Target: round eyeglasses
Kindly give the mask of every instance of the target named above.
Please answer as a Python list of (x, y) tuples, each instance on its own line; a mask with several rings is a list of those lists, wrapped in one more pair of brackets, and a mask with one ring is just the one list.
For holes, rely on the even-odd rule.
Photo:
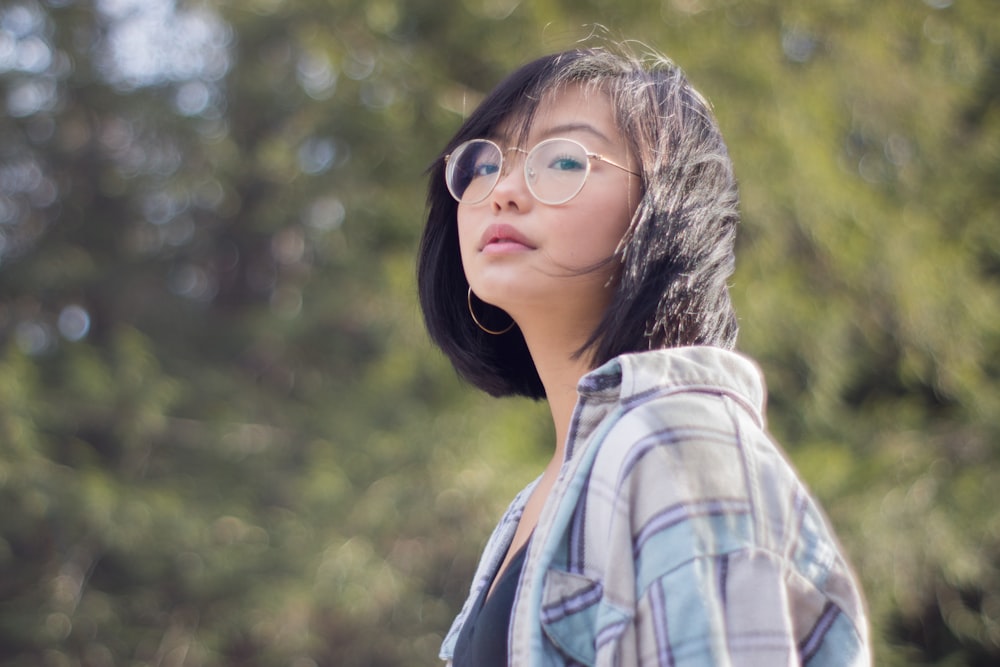
[[(514, 147), (507, 150), (526, 154), (523, 165), (525, 181), (530, 192), (539, 202), (550, 205), (558, 205), (568, 202), (582, 190), (591, 169), (591, 160), (601, 161), (635, 176), (639, 175), (599, 154), (588, 152), (584, 146), (574, 140), (565, 138), (550, 138), (539, 143), (529, 151)], [(504, 172), (504, 152), (495, 142), (485, 139), (474, 139), (461, 144), (446, 157), (446, 184), (452, 196), (461, 204), (476, 204), (486, 199), (493, 190)]]

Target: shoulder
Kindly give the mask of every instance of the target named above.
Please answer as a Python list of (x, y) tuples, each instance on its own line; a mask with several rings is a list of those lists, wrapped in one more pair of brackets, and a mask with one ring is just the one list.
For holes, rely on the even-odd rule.
[(824, 578), (841, 560), (836, 540), (819, 506), (784, 453), (767, 431), (762, 413), (764, 401), (763, 382), (755, 366), (741, 356), (711, 348), (691, 348), (622, 358), (620, 405), (601, 434), (588, 482), (592, 495), (611, 500), (617, 510), (606, 516), (629, 520), (637, 558), (645, 554), (644, 545), (653, 545), (652, 554), (674, 553), (666, 567), (686, 557), (714, 556), (741, 550), (769, 552), (822, 587)]
[(766, 439), (764, 414), (765, 392), (762, 376), (753, 362), (739, 354), (713, 347), (691, 347), (670, 349), (620, 356), (586, 378), (592, 386), (599, 387), (604, 404), (612, 400), (617, 408), (605, 412), (607, 423), (595, 431), (600, 441), (600, 456), (605, 459), (619, 457), (634, 461), (662, 447), (672, 447), (678, 454), (683, 450), (703, 456), (720, 456), (727, 460), (733, 459), (732, 448), (739, 444), (740, 436)]
[[(703, 607), (750, 622), (735, 629), (734, 642), (759, 638), (758, 631), (774, 633), (786, 651), (789, 636), (820, 652), (830, 646), (864, 646), (866, 629), (860, 592), (826, 518), (778, 444), (768, 435), (763, 418), (763, 385), (754, 366), (733, 356), (693, 350), (691, 354), (667, 354), (620, 360), (621, 384), (617, 409), (610, 411), (604, 428), (594, 430), (594, 461), (585, 481), (585, 502), (578, 508), (584, 551), (615, 608), (633, 609), (640, 624), (674, 610), (688, 623), (692, 610)], [(705, 628), (716, 614), (707, 612)], [(707, 629), (703, 637), (719, 636)]]
[(622, 410), (599, 444), (588, 482), (591, 496), (608, 499), (615, 509), (605, 515), (619, 526), (609, 528), (613, 534), (628, 534), (637, 568), (651, 576), (678, 568), (692, 559), (760, 547), (760, 520), (753, 501), (753, 489), (759, 482), (752, 477), (754, 450), (767, 446), (767, 435), (739, 413), (743, 410), (722, 392), (674, 389), (657, 394), (652, 393)]
[[(747, 459), (771, 448), (771, 441), (763, 427), (763, 419), (750, 398), (728, 383), (670, 382), (644, 382), (629, 393), (623, 390), (618, 409), (612, 413), (605, 428), (600, 430), (600, 442), (590, 443), (598, 448), (592, 473), (622, 490), (629, 486), (643, 495), (672, 495), (672, 491), (684, 491), (684, 498), (745, 495), (749, 467)], [(646, 483), (659, 478), (659, 483)]]

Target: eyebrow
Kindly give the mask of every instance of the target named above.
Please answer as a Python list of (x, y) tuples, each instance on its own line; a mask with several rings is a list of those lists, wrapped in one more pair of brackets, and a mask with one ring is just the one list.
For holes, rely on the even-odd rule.
[(614, 143), (605, 134), (589, 123), (566, 123), (550, 127), (539, 136), (547, 138), (570, 132), (583, 132), (591, 134), (602, 140), (607, 144)]
[[(548, 128), (539, 134), (540, 140), (548, 139), (568, 133), (577, 132), (584, 132), (592, 135), (603, 141), (605, 145), (610, 146), (616, 144), (610, 138), (590, 123), (582, 122), (570, 122), (553, 126)], [(503, 143), (510, 143), (510, 137), (506, 134), (492, 133), (487, 138)]]

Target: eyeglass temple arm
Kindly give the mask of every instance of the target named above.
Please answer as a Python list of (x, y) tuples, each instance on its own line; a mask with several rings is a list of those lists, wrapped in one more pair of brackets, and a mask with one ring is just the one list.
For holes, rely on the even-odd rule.
[(635, 176), (641, 176), (641, 174), (635, 172), (619, 164), (600, 154), (587, 152), (588, 158), (599, 160)]

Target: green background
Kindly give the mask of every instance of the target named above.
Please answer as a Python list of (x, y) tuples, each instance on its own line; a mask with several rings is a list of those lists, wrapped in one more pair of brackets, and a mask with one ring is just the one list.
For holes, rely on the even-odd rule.
[(0, 410), (0, 663), (14, 666), (194, 665), (383, 666), (434, 665), (440, 640), (461, 601), (485, 537), (512, 494), (539, 471), (553, 438), (544, 404), (492, 400), (463, 385), (426, 338), (414, 294), (414, 259), (424, 211), (425, 169), (463, 117), (503, 74), (532, 57), (587, 41), (634, 39), (672, 56), (714, 104), (740, 178), (744, 216), (732, 289), (741, 321), (740, 348), (758, 359), (770, 382), (769, 424), (831, 516), (867, 592), (879, 665), (992, 665), (1000, 662), (1000, 383), (1000, 12), (991, 0), (835, 0), (815, 4), (773, 0), (399, 0), (331, 1), (11, 0), (0, 7)]

